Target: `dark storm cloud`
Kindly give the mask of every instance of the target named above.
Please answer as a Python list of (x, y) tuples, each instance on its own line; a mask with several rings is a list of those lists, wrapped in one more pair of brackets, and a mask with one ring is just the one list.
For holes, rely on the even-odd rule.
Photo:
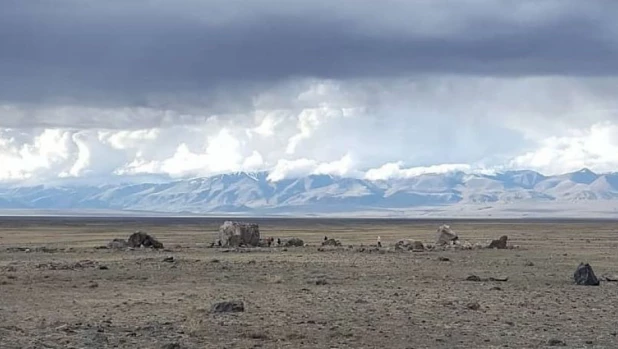
[(613, 22), (618, 11), (618, 3), (607, 1), (416, 1), (251, 1), (174, 1), (0, 0), (0, 101), (11, 102), (71, 101), (78, 99), (80, 103), (102, 105), (147, 105), (153, 95), (178, 95), (236, 89), (240, 86), (261, 85), (298, 77), (311, 77), (340, 79), (386, 77), (410, 74), (454, 74), (508, 76), (544, 75), (549, 74), (582, 76), (618, 74), (618, 36)]

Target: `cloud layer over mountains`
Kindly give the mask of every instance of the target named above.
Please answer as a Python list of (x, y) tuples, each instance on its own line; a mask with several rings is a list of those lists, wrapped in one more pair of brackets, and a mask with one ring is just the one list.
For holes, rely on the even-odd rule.
[(262, 0), (249, 2), (180, 0), (172, 3), (155, 0), (105, 1), (47, 0), (0, 0), (0, 181), (41, 182), (59, 178), (99, 181), (142, 176), (193, 177), (240, 171), (269, 171), (271, 181), (317, 173), (372, 179), (412, 177), (421, 173), (459, 170), (484, 173), (513, 169), (535, 169), (549, 175), (587, 168), (606, 173), (618, 168), (618, 100), (618, 25), (613, 18), (618, 6), (604, 1), (549, 0), (545, 1), (410, 1), (294, 1)]

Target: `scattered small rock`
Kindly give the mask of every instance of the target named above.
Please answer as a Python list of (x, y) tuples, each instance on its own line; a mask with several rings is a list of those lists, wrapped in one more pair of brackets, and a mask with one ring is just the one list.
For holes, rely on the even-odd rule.
[(80, 270), (90, 268), (98, 268), (98, 263), (94, 261), (90, 260), (82, 260), (77, 262), (71, 263), (51, 261), (51, 262), (37, 264), (36, 267), (37, 269), (58, 270)]
[(525, 263), (525, 266), (530, 267), (535, 266), (535, 264), (533, 262), (529, 261)]
[(169, 257), (165, 257), (163, 260), (163, 262), (172, 263), (176, 260), (175, 259), (173, 256), (167, 256)]
[(245, 334), (245, 337), (256, 340), (268, 340), (269, 338), (268, 334), (264, 332), (252, 332)]
[(476, 275), (471, 275), (466, 278), (466, 281), (478, 282), (487, 281), (500, 282), (504, 282), (508, 281), (509, 278), (507, 277), (496, 277), (482, 278)]
[(548, 341), (548, 345), (550, 346), (559, 347), (557, 346), (562, 347), (566, 346), (566, 344), (564, 341), (557, 339), (553, 338)]
[(466, 281), (479, 282), (483, 280), (478, 276), (476, 275), (471, 275), (466, 278)]
[(99, 270), (107, 270), (109, 269), (108, 266), (104, 265), (100, 265), (99, 268)]
[(438, 260), (441, 261), (450, 261), (450, 259), (446, 257), (438, 257)]
[(214, 313), (222, 313), (239, 312), (243, 312), (245, 311), (244, 302), (235, 300), (237, 301), (228, 301), (216, 303), (212, 306), (211, 311)]
[(470, 302), (472, 303), (468, 303), (466, 306), (468, 309), (476, 311), (480, 309), (480, 304), (477, 302)]
[(587, 263), (580, 263), (580, 264), (574, 274), (575, 283), (578, 285), (594, 286), (598, 286), (600, 283), (593, 271), (591, 266)]
[(316, 285), (327, 285), (328, 283), (328, 281), (324, 279), (319, 279), (315, 281)]
[(92, 281), (88, 286), (90, 288), (98, 288), (99, 286), (100, 285), (96, 282)]
[(507, 282), (509, 278), (507, 277), (491, 277), (487, 280), (491, 281), (498, 282)]

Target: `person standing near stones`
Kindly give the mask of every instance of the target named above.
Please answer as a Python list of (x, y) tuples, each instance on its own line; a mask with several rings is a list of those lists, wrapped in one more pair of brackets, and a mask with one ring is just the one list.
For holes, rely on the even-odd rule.
[(380, 235), (379, 237), (378, 235), (377, 240), (377, 246), (381, 248), (382, 247)]

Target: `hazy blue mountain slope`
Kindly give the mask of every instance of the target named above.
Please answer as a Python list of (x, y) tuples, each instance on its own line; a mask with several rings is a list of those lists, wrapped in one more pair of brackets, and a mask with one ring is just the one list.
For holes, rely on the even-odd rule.
[(518, 205), (533, 211), (536, 203), (550, 204), (588, 202), (618, 202), (618, 173), (596, 174), (586, 168), (576, 172), (553, 176), (546, 176), (533, 171), (510, 171), (493, 175), (469, 174), (458, 172), (443, 174), (425, 174), (409, 178), (374, 181), (325, 175), (315, 175), (272, 182), (268, 180), (268, 173), (236, 173), (209, 177), (151, 183), (118, 183), (99, 185), (74, 184), (25, 186), (13, 185), (0, 187), (0, 209), (63, 210), (129, 210), (162, 212), (225, 213), (235, 212), (264, 214), (289, 213), (317, 213), (385, 211), (413, 208), (450, 207), (496, 207), (502, 205)]

